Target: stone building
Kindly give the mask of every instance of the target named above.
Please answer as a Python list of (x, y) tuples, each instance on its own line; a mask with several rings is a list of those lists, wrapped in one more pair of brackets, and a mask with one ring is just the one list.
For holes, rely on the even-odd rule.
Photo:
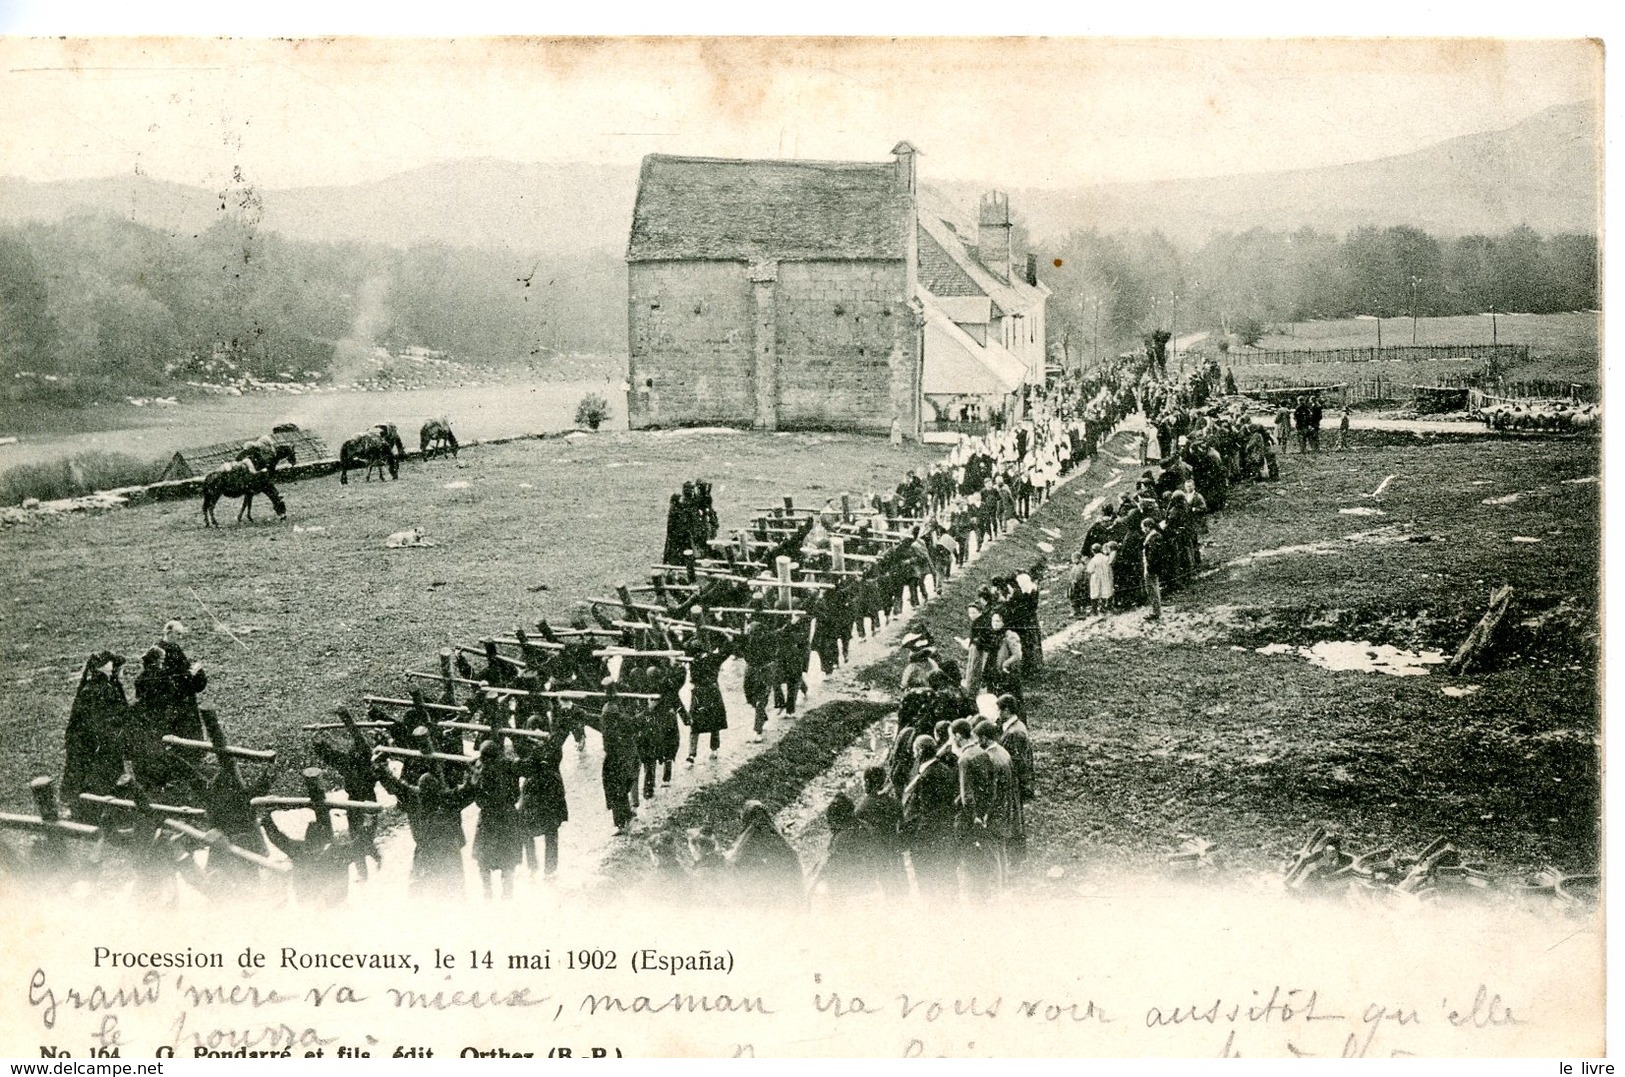
[(940, 401), (959, 394), (1009, 401), (1024, 382), (1043, 380), (1043, 307), (1049, 291), (1038, 282), (1032, 258), (1018, 269), (1013, 258), (1008, 200), (1000, 194), (983, 196), (975, 226), (917, 190), (915, 148), (900, 142), (889, 162), (760, 161), (651, 155), (643, 161), (629, 244), (629, 421), (632, 429), (716, 423), (771, 429), (844, 429), (918, 437)]

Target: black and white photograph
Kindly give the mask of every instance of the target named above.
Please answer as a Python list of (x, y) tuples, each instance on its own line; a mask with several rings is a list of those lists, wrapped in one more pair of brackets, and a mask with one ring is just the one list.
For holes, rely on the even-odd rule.
[(0, 38), (0, 925), (0, 1054), (27, 1059), (946, 1056), (1595, 1058), (1604, 1054), (1602, 41), (1572, 38)]

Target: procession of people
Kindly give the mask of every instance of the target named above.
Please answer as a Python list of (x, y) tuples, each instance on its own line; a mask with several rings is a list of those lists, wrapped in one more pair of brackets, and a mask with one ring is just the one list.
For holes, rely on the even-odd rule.
[[(562, 767), (570, 744), (584, 752), (590, 727), (600, 745), (603, 806), (615, 836), (640, 832), (639, 815), (673, 780), (673, 766), (715, 759), (731, 723), (722, 670), (737, 659), (754, 739), (796, 714), (815, 655), (824, 676), (853, 658), (853, 645), (934, 600), (983, 548), (1032, 515), (1131, 413), (1147, 417), (1137, 486), (1091, 520), (1069, 584), (1078, 614), (1160, 600), (1196, 569), (1205, 514), (1222, 508), (1231, 483), (1277, 474), (1273, 439), (1241, 415), (1208, 405), (1219, 379), (1216, 365), (1173, 379), (1148, 364), (1124, 363), (1027, 389), (1020, 419), (960, 438), (941, 462), (910, 473), (890, 492), (836, 497), (813, 509), (786, 502), (722, 538), (709, 482), (696, 478), (670, 497), (664, 546), (649, 583), (581, 604), (565, 628), (546, 622), (441, 652), (439, 669), (408, 673), (415, 683), (404, 697), (367, 696), (365, 717), (312, 722), (304, 799), (270, 795), (281, 771), (274, 751), (232, 745), (217, 715), (197, 702), (209, 679), (180, 649), (184, 627), (173, 621), (143, 658), (132, 701), (121, 682), (122, 657), (103, 651), (86, 661), (68, 723), (60, 806), (45, 778), (38, 818), (5, 824), (34, 832), (39, 861), (62, 862), (64, 842), (89, 837), (141, 852), (141, 885), (172, 901), (178, 876), (205, 893), (234, 892), (260, 874), (286, 880), (296, 901), (335, 902), (381, 862), (379, 815), (391, 797), (410, 835), (412, 892), (459, 893), (471, 859), (484, 894), (511, 897), (520, 871), (546, 878), (558, 872), (561, 827), (591, 825), (589, 807), (572, 803)], [(808, 875), (763, 804), (747, 805), (740, 838), (725, 851), (712, 828), (648, 834), (654, 876), (696, 892), (738, 886), (743, 900), (801, 901), (810, 886), (824, 893), (863, 890), (985, 896), (1003, 888), (1020, 862), (1035, 779), (1023, 689), (1044, 667), (1038, 600), (1049, 557), (985, 581), (969, 599), (964, 637), (952, 645), (911, 635), (894, 734), (857, 787), (828, 804), (828, 856)], [(280, 812), (312, 814), (301, 836), (286, 829)]]

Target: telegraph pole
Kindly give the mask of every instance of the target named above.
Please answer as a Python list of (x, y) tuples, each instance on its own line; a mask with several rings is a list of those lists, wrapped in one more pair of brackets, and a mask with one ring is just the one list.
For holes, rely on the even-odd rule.
[(1418, 321), (1417, 290), (1419, 282), (1419, 278), (1413, 274), (1410, 281), (1411, 293), (1411, 301), (1413, 321), (1413, 346), (1417, 344), (1417, 327)]

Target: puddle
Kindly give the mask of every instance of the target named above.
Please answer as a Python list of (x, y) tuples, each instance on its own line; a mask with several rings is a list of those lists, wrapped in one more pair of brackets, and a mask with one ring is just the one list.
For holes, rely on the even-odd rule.
[(1394, 676), (1418, 676), (1427, 674), (1430, 666), (1445, 664), (1447, 658), (1441, 651), (1410, 651), (1387, 645), (1373, 645), (1367, 641), (1323, 641), (1308, 647), (1279, 643), (1272, 643), (1256, 649), (1259, 654), (1273, 655), (1293, 653), (1306, 658), (1310, 663), (1332, 671), (1376, 672)]
[(1494, 480), (1475, 480), (1470, 483), (1475, 486), (1491, 485)]
[(1543, 541), (1536, 537), (1517, 535), (1519, 536), (1512, 536), (1511, 541), (1516, 543), (1533, 544)]
[(1463, 686), (1446, 686), (1441, 689), (1442, 693), (1446, 696), (1454, 698), (1462, 698), (1473, 694), (1477, 692), (1481, 689), (1481, 685), (1471, 684)]
[(470, 487), (470, 482), (465, 480), (457, 480), (443, 484), (443, 488), (448, 490), (465, 489)]
[(1516, 502), (1521, 498), (1521, 493), (1514, 493), (1499, 497), (1485, 498), (1481, 503), (1485, 505), (1493, 505), (1497, 506), (1506, 505)]
[(1050, 554), (1054, 553), (1055, 549), (1054, 545), (1048, 542), (1042, 541), (1038, 541), (1036, 544), (1039, 549), (1046, 554)]
[(1362, 506), (1343, 508), (1339, 509), (1339, 514), (1351, 516), (1378, 516), (1385, 515), (1383, 510), (1371, 507)]
[(322, 525), (304, 526), (296, 524), (293, 528), (293, 532), (297, 534), (304, 533), (320, 533), (325, 531), (326, 527)]
[(1104, 616), (1092, 614), (1045, 638), (1043, 644), (1045, 651), (1095, 640), (1123, 640), (1144, 639), (1161, 643), (1182, 644), (1207, 642), (1238, 629), (1253, 626), (1257, 612), (1241, 606), (1217, 606), (1195, 611), (1182, 611), (1165, 606), (1161, 620), (1148, 619), (1149, 609), (1143, 607), (1114, 613)]

